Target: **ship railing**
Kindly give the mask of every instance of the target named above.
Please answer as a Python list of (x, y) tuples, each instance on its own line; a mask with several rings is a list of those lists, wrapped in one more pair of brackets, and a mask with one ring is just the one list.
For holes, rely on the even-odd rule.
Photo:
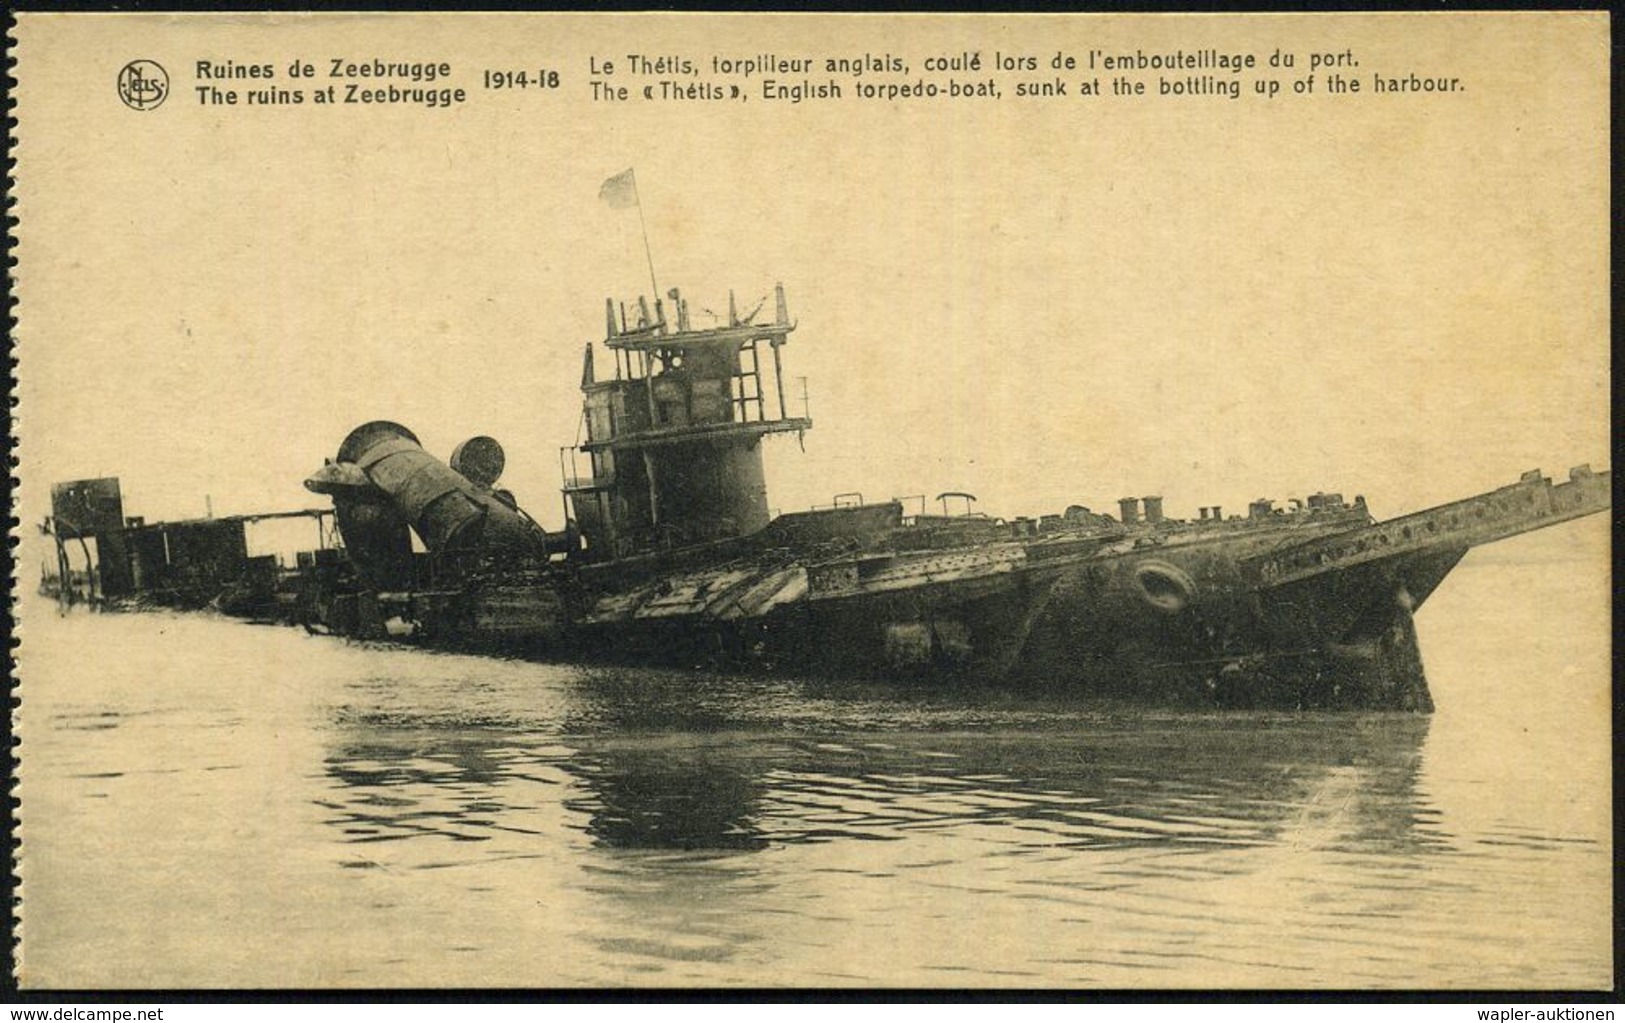
[(582, 471), (581, 459), (584, 455), (588, 456), (588, 470), (592, 469), (590, 453), (581, 446), (561, 446), (559, 450), (559, 462), (561, 486), (566, 493), (571, 492), (606, 488), (615, 482), (614, 470), (598, 473)]
[(563, 478), (563, 486), (567, 491), (601, 489), (614, 484), (614, 474), (603, 474), (601, 475), (568, 475)]
[(1355, 564), (1431, 548), (1448, 547), (1468, 548), (1599, 511), (1609, 506), (1610, 473), (1593, 473), (1587, 465), (1571, 470), (1569, 483), (1555, 485), (1536, 470), (1526, 474), (1518, 483), (1480, 495), (1269, 553), (1250, 561), (1264, 585), (1277, 585)]

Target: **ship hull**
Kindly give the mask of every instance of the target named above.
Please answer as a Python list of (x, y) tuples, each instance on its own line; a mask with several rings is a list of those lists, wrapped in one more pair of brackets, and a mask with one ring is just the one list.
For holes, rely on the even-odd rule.
[(377, 639), (404, 631), (429, 645), (547, 660), (579, 660), (759, 672), (791, 677), (831, 676), (909, 681), (924, 685), (979, 684), (1062, 691), (1082, 698), (1149, 706), (1432, 711), (1412, 613), (1461, 556), (1459, 551), (1381, 562), (1260, 593), (1250, 586), (1243, 557), (1272, 542), (1256, 535), (1246, 542), (1201, 543), (902, 587), (887, 591), (793, 600), (762, 614), (729, 617), (717, 611), (727, 600), (671, 612), (625, 594), (602, 596), (598, 605), (641, 608), (596, 620), (575, 610), (557, 586), (541, 580), (483, 586), (460, 592), (366, 595), (346, 611), (335, 631)]
[(335, 606), (334, 631), (371, 637), (408, 631), (431, 643), (557, 659), (582, 658), (763, 671), (795, 677), (821, 674), (1020, 686), (1142, 706), (1389, 710), (1426, 713), (1433, 709), (1413, 616), (1472, 546), (1593, 513), (1608, 506), (1609, 476), (1578, 470), (1562, 486), (1532, 475), (1512, 486), (1382, 523), (1312, 515), (1117, 534), (958, 540), (912, 550), (881, 530), (868, 546), (829, 559), (790, 554), (785, 547), (736, 548), (722, 560), (704, 552), (676, 555), (676, 560), (607, 565), (590, 573), (538, 571), (523, 577), (497, 567), (446, 591), (362, 594)]
[(606, 595), (590, 607), (623, 604), (632, 609), (613, 616), (585, 614), (555, 585), (539, 581), (481, 586), (461, 592), (363, 595), (341, 603), (331, 631), (370, 638), (403, 635), (428, 645), (549, 660), (571, 659), (764, 672), (792, 676), (835, 676), (906, 679), (935, 684), (948, 679), (985, 680), (1005, 678), (1021, 654), (1029, 630), (1060, 573), (1019, 571), (995, 573), (884, 590), (793, 600), (760, 614), (730, 615), (734, 600), (668, 613), (622, 594)]
[(1374, 709), (1426, 712), (1432, 709), (1412, 612), (1465, 552), (1436, 553), (1321, 577), (1287, 588), (1260, 591), (1254, 587), (1236, 550), (1195, 548), (1159, 551), (1076, 567), (1058, 582), (1011, 673), (1022, 684), (1142, 704), (1297, 709)]
[[(322, 515), (309, 511), (118, 529), (108, 534), (102, 571), (102, 603), (158, 600), (186, 582), (226, 613), (294, 622), (331, 634), (559, 660), (595, 660), (768, 672), (787, 677), (831, 675), (952, 684), (1012, 685), (1148, 706), (1431, 711), (1413, 615), (1472, 547), (1593, 514), (1611, 507), (1611, 475), (1580, 466), (1560, 485), (1532, 471), (1510, 486), (1381, 522), (1335, 495), (1317, 495), (1288, 513), (1257, 501), (1246, 518), (1171, 521), (1119, 522), (1087, 513), (1008, 522), (977, 516), (903, 516), (900, 503), (844, 506), (781, 516), (754, 534), (617, 558), (579, 558), (546, 546), (573, 536), (520, 532), (523, 543), (489, 537), (419, 554), (389, 540), (370, 552), (400, 565), (385, 574), (329, 548), (300, 555), (298, 570), (284, 571), (269, 556), (249, 557), (241, 538), (249, 518)], [(326, 487), (360, 488), (342, 461), (315, 481)]]

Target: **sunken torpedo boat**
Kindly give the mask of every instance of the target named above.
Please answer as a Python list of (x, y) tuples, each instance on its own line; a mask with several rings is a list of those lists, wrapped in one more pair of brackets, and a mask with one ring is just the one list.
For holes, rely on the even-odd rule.
[(493, 438), (474, 437), (441, 462), (403, 425), (379, 421), (357, 427), (305, 486), (331, 498), (346, 566), (303, 590), (299, 603), (307, 626), (362, 637), (409, 636), (415, 641), (549, 658), (601, 658), (808, 673), (1005, 681), (1151, 704), (1432, 710), (1412, 616), (1471, 547), (1608, 509), (1612, 476), (1579, 466), (1560, 484), (1534, 471), (1502, 489), (1382, 522), (1359, 499), (1321, 492), (1281, 509), (1265, 499), (1228, 518), (1215, 506), (1188, 520), (1164, 516), (1160, 497), (1124, 498), (1115, 517), (1075, 506), (1059, 514), (1007, 520), (974, 513), (971, 494), (942, 494), (940, 513), (847, 495), (830, 507), (773, 516), (766, 495), (762, 448), (766, 438), (809, 431), (813, 421), (786, 398), (783, 354), (794, 329), (780, 285), (771, 321), (729, 310), (726, 324), (696, 329), (679, 292), (668, 292), (675, 322), (668, 324), (664, 304), (606, 305), (606, 347), (615, 369), (598, 373), (594, 343), (585, 348), (582, 380), (584, 440), (560, 452), (565, 529), (545, 531), (498, 485), (506, 456)]

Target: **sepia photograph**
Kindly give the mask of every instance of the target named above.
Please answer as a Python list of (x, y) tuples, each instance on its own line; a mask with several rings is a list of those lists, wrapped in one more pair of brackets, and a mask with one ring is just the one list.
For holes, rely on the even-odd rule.
[(1616, 986), (1611, 741), (1610, 38), (1607, 12), (946, 15), (540, 14), (19, 14), (12, 23), (13, 545), (14, 977), (18, 991), (871, 989), (1128, 992), (1609, 992)]

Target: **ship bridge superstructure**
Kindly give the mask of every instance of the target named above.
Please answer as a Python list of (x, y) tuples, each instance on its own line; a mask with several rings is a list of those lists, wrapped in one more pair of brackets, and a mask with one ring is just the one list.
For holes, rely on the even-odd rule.
[(782, 284), (774, 289), (774, 316), (770, 322), (755, 322), (766, 300), (742, 317), (730, 292), (726, 321), (700, 330), (692, 326), (687, 301), (675, 288), (668, 292), (676, 325), (667, 322), (665, 303), (657, 298), (652, 315), (646, 299), (639, 298), (631, 315), (625, 305), (606, 300), (606, 346), (614, 360), (613, 376), (599, 380), (593, 343), (585, 347), (582, 378), (584, 438), (575, 446), (560, 450), (566, 513), (577, 527), (588, 559), (619, 557), (653, 549), (719, 540), (757, 532), (770, 520), (761, 448), (765, 435), (810, 430), (803, 389), (799, 416), (789, 410), (781, 351), (795, 327), (788, 315)]

